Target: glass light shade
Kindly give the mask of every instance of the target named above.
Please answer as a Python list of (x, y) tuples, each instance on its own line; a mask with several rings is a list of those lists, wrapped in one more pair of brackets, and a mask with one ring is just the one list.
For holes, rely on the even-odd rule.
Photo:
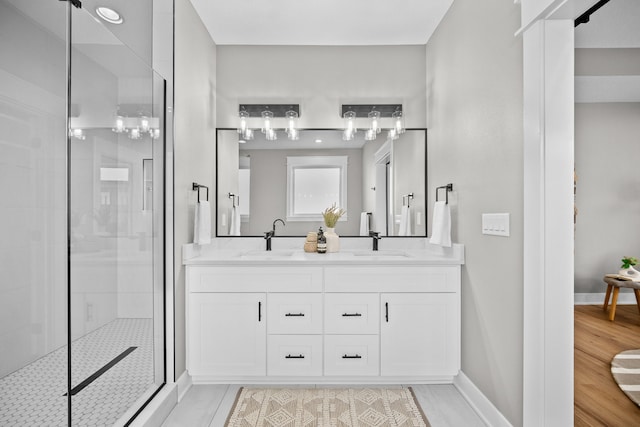
[(288, 139), (293, 140), (299, 140), (299, 132), (298, 130), (294, 128), (295, 129), (288, 129), (287, 132)]
[(140, 119), (140, 128), (142, 132), (148, 132), (150, 128), (150, 122), (148, 117), (144, 116), (143, 115)]
[(375, 140), (377, 136), (377, 132), (373, 129), (367, 129), (365, 133), (365, 137), (364, 137), (366, 141), (371, 141)]
[(71, 129), (71, 135), (75, 138), (79, 140), (85, 140), (86, 138), (84, 134), (83, 129), (79, 128), (74, 128), (76, 129)]
[(253, 140), (254, 138), (254, 131), (251, 129), (247, 128), (244, 132), (241, 133), (241, 138), (245, 140)]
[(243, 134), (245, 133), (248, 128), (248, 126), (249, 112), (243, 110), (239, 112), (239, 117), (240, 121), (238, 129), (238, 133)]
[(159, 139), (160, 135), (160, 129), (152, 129), (150, 132), (151, 135), (153, 139)]
[(273, 112), (266, 110), (268, 111), (263, 111), (261, 114), (263, 122), (262, 131), (263, 133), (267, 134), (270, 129), (271, 131), (272, 127), (272, 121), (274, 116)]
[(269, 128), (265, 133), (265, 138), (266, 140), (271, 141), (277, 140), (277, 135), (276, 131), (273, 128)]
[(380, 112), (374, 110), (369, 113), (368, 116), (371, 122), (370, 126), (370, 130), (371, 130), (376, 133), (380, 133), (381, 129), (379, 124), (380, 116)]
[(124, 119), (123, 117), (118, 115), (116, 118), (115, 123), (115, 127), (111, 129), (113, 132), (120, 133), (124, 132), (126, 130), (125, 128)]
[(343, 140), (351, 140), (354, 138), (357, 131), (356, 124), (355, 125), (356, 113), (353, 111), (348, 111), (343, 114), (344, 122)]
[(387, 134), (387, 139), (390, 140), (394, 140), (398, 139), (399, 136), (395, 128), (390, 128)]
[(134, 128), (130, 130), (129, 134), (129, 138), (135, 140), (140, 139), (141, 137), (141, 133), (139, 128)]
[(405, 132), (404, 116), (402, 111), (395, 111), (392, 115), (393, 122), (394, 124), (394, 128), (397, 134), (401, 134)]

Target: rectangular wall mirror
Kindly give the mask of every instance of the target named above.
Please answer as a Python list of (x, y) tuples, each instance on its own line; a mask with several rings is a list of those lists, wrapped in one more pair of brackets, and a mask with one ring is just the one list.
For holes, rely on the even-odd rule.
[(216, 236), (262, 237), (265, 231), (271, 230), (274, 219), (283, 219), (287, 225), (278, 224), (276, 236), (305, 236), (310, 231), (317, 231), (323, 224), (321, 212), (334, 203), (347, 211), (336, 226), (336, 233), (343, 237), (368, 236), (368, 230), (379, 232), (382, 236), (415, 237), (426, 237), (427, 222), (426, 199), (426, 182), (427, 148), (426, 129), (409, 129), (394, 140), (387, 140), (382, 133), (374, 141), (365, 141), (362, 131), (351, 141), (342, 141), (342, 130), (328, 129), (301, 129), (299, 140), (288, 140), (283, 132), (276, 141), (267, 141), (258, 130), (253, 140), (241, 142), (236, 129), (217, 129), (216, 148), (217, 189)]

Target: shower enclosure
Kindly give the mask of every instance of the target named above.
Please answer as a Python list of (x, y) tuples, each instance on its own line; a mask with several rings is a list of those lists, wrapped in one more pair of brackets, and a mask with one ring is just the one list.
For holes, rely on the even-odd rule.
[(164, 337), (164, 258), (165, 82), (151, 67), (152, 0), (103, 2), (124, 8), (122, 25), (104, 22), (96, 15), (97, 1), (0, 0), (0, 426), (125, 425), (165, 382)]

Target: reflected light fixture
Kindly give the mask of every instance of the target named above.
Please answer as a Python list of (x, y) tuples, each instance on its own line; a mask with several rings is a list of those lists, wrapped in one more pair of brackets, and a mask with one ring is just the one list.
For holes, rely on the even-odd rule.
[(100, 18), (106, 22), (113, 24), (122, 24), (123, 20), (122, 16), (115, 10), (108, 7), (100, 6), (95, 9), (96, 13)]
[(72, 137), (79, 140), (85, 140), (86, 138), (83, 129), (79, 128), (75, 128), (70, 130), (72, 131), (70, 132)]
[(112, 130), (115, 133), (119, 134), (126, 133), (130, 139), (137, 140), (148, 134), (153, 139), (158, 139), (161, 133), (160, 128), (160, 122), (159, 118), (151, 117), (140, 111), (137, 116), (129, 117), (120, 113), (120, 107), (118, 107), (118, 111), (116, 113)]

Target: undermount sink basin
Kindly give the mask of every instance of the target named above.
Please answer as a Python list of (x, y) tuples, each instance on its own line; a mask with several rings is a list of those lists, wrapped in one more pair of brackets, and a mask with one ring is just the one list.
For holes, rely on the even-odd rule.
[(290, 257), (293, 255), (294, 251), (268, 251), (250, 251), (245, 253), (241, 255), (241, 258), (256, 259), (268, 260), (279, 259)]
[(395, 251), (383, 250), (381, 251), (359, 251), (353, 252), (353, 255), (357, 257), (374, 257), (372, 258), (391, 257), (395, 258), (404, 257), (410, 257), (410, 255), (405, 252), (399, 251)]

